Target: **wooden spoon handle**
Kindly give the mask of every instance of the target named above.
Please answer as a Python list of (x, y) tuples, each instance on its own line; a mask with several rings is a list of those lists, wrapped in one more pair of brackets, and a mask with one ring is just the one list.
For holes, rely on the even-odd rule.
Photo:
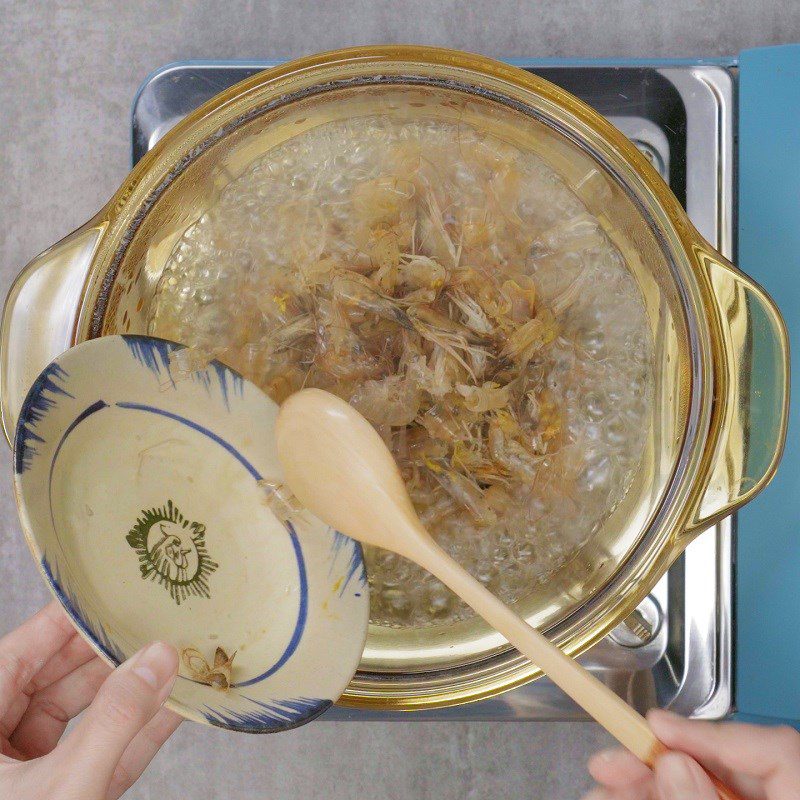
[[(655, 736), (645, 718), (605, 685), (526, 622), (475, 579), (431, 540), (415, 556), (421, 565), (436, 576), (466, 602), (495, 629), (542, 670), (550, 679), (641, 761), (651, 767), (666, 748)], [(739, 800), (738, 796), (722, 784), (713, 775), (709, 775), (721, 800)]]

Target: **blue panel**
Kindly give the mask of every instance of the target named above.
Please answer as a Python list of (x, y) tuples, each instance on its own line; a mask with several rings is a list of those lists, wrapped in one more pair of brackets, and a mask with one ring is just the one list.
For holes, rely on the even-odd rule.
[[(800, 355), (800, 44), (744, 51), (740, 56), (739, 133), (739, 266), (770, 291), (784, 314), (791, 337), (793, 374), (800, 374), (798, 359)], [(796, 393), (792, 398), (787, 445), (783, 461), (772, 484), (739, 514), (737, 557), (737, 705), (742, 714), (781, 720), (800, 720), (800, 516), (800, 407)]]

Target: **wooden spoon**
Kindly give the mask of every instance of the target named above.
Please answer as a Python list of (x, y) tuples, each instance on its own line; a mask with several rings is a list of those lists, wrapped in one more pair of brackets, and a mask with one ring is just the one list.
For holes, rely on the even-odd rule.
[[(656, 758), (666, 750), (643, 717), (604, 684), (517, 615), (458, 564), (433, 540), (418, 518), (393, 457), (372, 425), (346, 402), (323, 390), (305, 389), (288, 398), (281, 407), (275, 429), (277, 452), (289, 488), (307, 509), (334, 528), (355, 539), (396, 552), (422, 566), (436, 576), (544, 672), (559, 687), (640, 760), (652, 768)], [(737, 796), (709, 774), (722, 800), (738, 800)]]

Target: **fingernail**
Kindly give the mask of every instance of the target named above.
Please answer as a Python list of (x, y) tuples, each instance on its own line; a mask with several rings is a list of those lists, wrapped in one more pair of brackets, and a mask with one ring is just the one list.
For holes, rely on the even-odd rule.
[(656, 780), (659, 787), (667, 789), (666, 797), (678, 799), (699, 796), (703, 789), (702, 776), (698, 774), (699, 770), (691, 759), (684, 755), (679, 753), (670, 752), (660, 757), (657, 761), (655, 767)]
[(611, 749), (598, 752), (592, 756), (592, 760), (596, 761), (600, 763), (607, 763), (614, 760), (616, 756), (618, 751)]
[(154, 642), (141, 650), (134, 658), (132, 665), (132, 671), (154, 690), (160, 689), (171, 683), (177, 672), (177, 654), (174, 648), (162, 642)]

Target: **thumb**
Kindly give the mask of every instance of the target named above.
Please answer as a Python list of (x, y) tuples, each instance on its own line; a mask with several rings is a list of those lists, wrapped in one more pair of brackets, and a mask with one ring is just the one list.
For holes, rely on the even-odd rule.
[(733, 722), (710, 722), (685, 719), (675, 714), (661, 710), (655, 710), (648, 713), (647, 717), (653, 731), (663, 744), (670, 748), (690, 755), (709, 768), (720, 772), (734, 770), (758, 778), (765, 779), (786, 766), (800, 764), (800, 734), (788, 727), (769, 727)]
[(647, 717), (653, 731), (659, 740), (669, 748), (690, 755), (728, 784), (748, 788), (762, 785), (768, 797), (800, 797), (800, 733), (786, 726), (770, 727), (733, 722), (712, 722), (689, 720), (663, 710), (652, 710)]
[(683, 753), (673, 752), (667, 752), (657, 759), (654, 767), (655, 781), (657, 789), (657, 796), (662, 800), (717, 800), (718, 795), (713, 785), (703, 769), (691, 758)]
[(107, 678), (81, 720), (67, 740), (57, 751), (68, 757), (77, 781), (94, 789), (100, 786), (107, 787), (124, 752), (136, 735), (153, 717), (169, 695), (177, 675), (178, 659), (176, 649), (166, 644), (157, 642), (144, 647), (119, 667)]

